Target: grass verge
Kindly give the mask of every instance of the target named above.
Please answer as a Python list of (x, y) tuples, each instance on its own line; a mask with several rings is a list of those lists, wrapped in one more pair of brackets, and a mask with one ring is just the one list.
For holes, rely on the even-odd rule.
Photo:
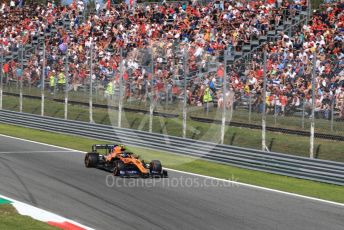
[[(313, 197), (337, 202), (344, 203), (344, 186), (339, 186), (299, 179), (251, 170), (244, 169), (223, 164), (196, 159), (189, 157), (177, 156), (171, 153), (136, 147), (128, 146), (130, 150), (140, 155), (147, 160), (160, 159), (165, 167), (219, 178), (228, 179), (236, 178), (240, 182), (264, 187)], [(43, 131), (35, 130), (12, 125), (0, 124), (0, 133), (8, 135), (32, 140), (74, 149), (85, 151), (89, 151), (92, 144), (98, 143), (102, 143), (101, 141), (69, 135), (65, 135)]]
[(0, 229), (9, 230), (15, 230), (19, 229), (24, 230), (31, 230), (35, 229), (46, 230), (55, 230), (60, 229), (52, 226), (51, 226), (43, 222), (35, 220), (28, 216), (24, 216), (19, 214), (13, 206), (9, 204), (4, 204), (0, 205)]

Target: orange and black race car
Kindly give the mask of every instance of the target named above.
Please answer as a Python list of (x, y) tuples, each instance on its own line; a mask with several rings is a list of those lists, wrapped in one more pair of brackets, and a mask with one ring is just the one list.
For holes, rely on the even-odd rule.
[[(86, 154), (84, 162), (87, 168), (91, 168), (91, 167), (104, 169), (113, 172), (114, 176), (130, 177), (134, 176), (145, 177), (167, 177), (168, 175), (167, 171), (162, 169), (162, 163), (158, 160), (154, 160), (149, 163), (144, 162), (144, 161), (139, 159), (139, 157), (130, 152), (126, 151), (126, 149), (123, 145), (119, 145), (115, 144), (113, 145), (105, 144), (101, 145), (97, 144), (92, 146), (92, 151)], [(105, 152), (103, 154), (99, 153), (98, 150), (102, 150)]]

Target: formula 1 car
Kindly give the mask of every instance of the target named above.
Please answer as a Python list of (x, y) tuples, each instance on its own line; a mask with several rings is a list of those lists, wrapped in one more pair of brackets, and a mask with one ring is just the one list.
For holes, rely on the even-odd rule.
[[(127, 152), (125, 147), (122, 145), (113, 144), (115, 145), (104, 144), (102, 145), (98, 144), (92, 145), (92, 151), (87, 153), (84, 160), (85, 166), (88, 168), (100, 168), (112, 172), (114, 176), (129, 177), (168, 177), (167, 171), (162, 169), (162, 163), (158, 160), (154, 160), (149, 163), (146, 163), (137, 156), (130, 152)], [(97, 150), (105, 150), (105, 154), (100, 154)]]

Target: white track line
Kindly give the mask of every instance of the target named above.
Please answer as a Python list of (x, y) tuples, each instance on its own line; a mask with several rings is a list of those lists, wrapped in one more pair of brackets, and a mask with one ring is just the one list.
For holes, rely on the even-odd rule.
[[(201, 177), (209, 179), (217, 180), (221, 181), (228, 182), (242, 186), (248, 187), (256, 189), (279, 193), (284, 195), (293, 196), (299, 198), (308, 199), (314, 201), (321, 202), (333, 205), (344, 207), (344, 203), (340, 203), (321, 199), (316, 198), (292, 193), (282, 191), (263, 187), (234, 181), (227, 180), (209, 176), (182, 171), (177, 170), (168, 168), (164, 168), (168, 170), (176, 172), (189, 175)], [(0, 134), (0, 136), (2, 136), (10, 138), (33, 143), (62, 149), (69, 151), (84, 153), (86, 152), (63, 147), (61, 147), (49, 144), (24, 139), (10, 136), (2, 134)]]
[(63, 150), (59, 151), (20, 151), (4, 152), (0, 152), (0, 154), (13, 154), (20, 153), (18, 154), (23, 153), (57, 153), (72, 152), (79, 152), (81, 151), (69, 150), (68, 151), (66, 150), (61, 151)]

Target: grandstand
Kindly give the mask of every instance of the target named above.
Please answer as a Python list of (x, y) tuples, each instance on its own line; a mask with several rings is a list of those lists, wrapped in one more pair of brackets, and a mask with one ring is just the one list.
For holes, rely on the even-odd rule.
[[(0, 24), (1, 32), (0, 39), (4, 60), (4, 76), (3, 80), (5, 92), (17, 93), (21, 90), (33, 96), (39, 96), (43, 89), (48, 98), (63, 98), (67, 91), (71, 100), (83, 102), (88, 102), (90, 91), (95, 101), (100, 104), (107, 104), (110, 98), (116, 107), (121, 103), (126, 107), (148, 110), (153, 106), (153, 110), (172, 113), (186, 101), (190, 116), (211, 119), (221, 119), (217, 111), (224, 109), (225, 97), (229, 91), (234, 92), (234, 121), (259, 123), (265, 104), (266, 112), (276, 120), (286, 116), (298, 119), (302, 117), (302, 127), (306, 119), (312, 115), (312, 59), (316, 57), (316, 68), (314, 108), (316, 118), (331, 121), (331, 130), (342, 136), (344, 113), (343, 37), (343, 3), (330, 1), (315, 12), (311, 11), (310, 3), (306, 1), (277, 1), (269, 0), (259, 2), (249, 1), (171, 2), (165, 3), (137, 4), (133, 9), (124, 3), (113, 5), (97, 12), (87, 10), (85, 6), (77, 1), (69, 6), (39, 5), (27, 5), (22, 8), (10, 8), (7, 4), (1, 8), (3, 19)], [(264, 74), (266, 72), (266, 99), (263, 98)], [(267, 51), (265, 63), (263, 50)], [(224, 76), (228, 79), (224, 85)]]

